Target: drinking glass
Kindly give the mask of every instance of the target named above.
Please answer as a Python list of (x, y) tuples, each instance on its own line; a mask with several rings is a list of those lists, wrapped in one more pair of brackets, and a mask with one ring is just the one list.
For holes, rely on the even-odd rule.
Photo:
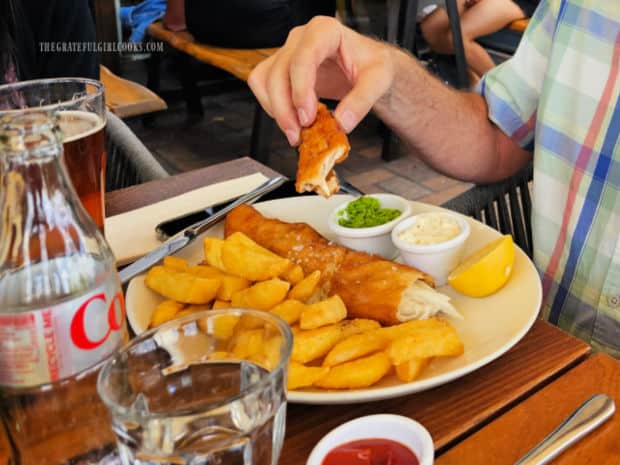
[(98, 378), (98, 392), (111, 414), (112, 428), (116, 436), (121, 463), (125, 465), (167, 464), (184, 465), (276, 465), (284, 438), (286, 407), (286, 374), (292, 346), (292, 334), (289, 326), (277, 316), (270, 313), (246, 309), (227, 309), (193, 313), (151, 330), (136, 339), (105, 363)]
[(105, 116), (104, 85), (96, 80), (77, 78), (53, 78), (48, 79), (18, 82), (0, 86), (0, 117), (9, 112), (34, 110), (41, 111), (58, 112), (59, 125), (63, 135), (64, 160), (71, 180), (83, 205), (102, 232), (103, 231), (105, 214), (104, 207), (106, 157), (104, 139)]

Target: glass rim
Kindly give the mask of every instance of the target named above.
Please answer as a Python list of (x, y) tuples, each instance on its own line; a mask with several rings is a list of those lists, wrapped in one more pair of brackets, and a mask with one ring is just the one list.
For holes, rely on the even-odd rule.
[[(108, 396), (103, 388), (104, 378), (113, 368), (119, 357), (129, 349), (151, 338), (159, 331), (177, 328), (184, 323), (197, 320), (202, 317), (234, 315), (252, 315), (273, 323), (279, 328), (284, 340), (280, 352), (281, 358), (277, 366), (264, 377), (241, 390), (236, 394), (219, 401), (210, 402), (200, 406), (163, 412), (150, 412), (141, 418), (159, 419), (193, 414), (212, 410), (236, 401), (265, 387), (287, 367), (292, 350), (293, 340), (293, 334), (289, 325), (278, 315), (264, 311), (245, 308), (229, 308), (214, 310), (205, 310), (189, 314), (167, 322), (159, 326), (152, 328), (131, 340), (119, 349), (108, 359), (102, 364), (97, 379), (97, 392), (102, 401), (113, 413), (125, 416), (132, 414), (131, 409), (120, 405)], [(286, 392), (286, 379), (283, 388)]]
[(95, 86), (96, 92), (78, 98), (56, 102), (35, 107), (18, 108), (5, 110), (0, 110), (0, 113), (8, 113), (14, 111), (29, 111), (33, 110), (46, 111), (54, 111), (54, 109), (59, 109), (65, 106), (87, 102), (98, 98), (102, 98), (102, 103), (105, 105), (104, 97), (105, 87), (101, 81), (95, 79), (79, 77), (61, 77), (57, 78), (49, 78), (20, 81), (12, 83), (8, 83), (0, 85), (0, 92), (10, 89), (17, 91), (30, 87), (58, 84), (79, 83)]

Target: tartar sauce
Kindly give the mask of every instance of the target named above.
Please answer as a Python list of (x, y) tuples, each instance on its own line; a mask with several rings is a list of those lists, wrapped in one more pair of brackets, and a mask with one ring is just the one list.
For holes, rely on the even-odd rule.
[(399, 234), (400, 239), (416, 245), (427, 245), (445, 242), (455, 237), (461, 232), (461, 228), (458, 222), (452, 217), (444, 213), (432, 212), (418, 215), (412, 225)]

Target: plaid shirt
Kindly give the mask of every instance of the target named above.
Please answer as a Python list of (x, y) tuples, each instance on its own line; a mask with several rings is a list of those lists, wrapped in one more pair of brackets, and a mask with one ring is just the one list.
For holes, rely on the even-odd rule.
[(542, 313), (544, 318), (590, 343), (595, 348), (620, 358), (620, 26), (620, 0), (543, 0), (536, 11), (514, 57), (489, 72), (480, 83), (479, 90), (488, 104), (489, 118), (504, 132), (523, 147), (534, 151), (533, 211), (532, 216), (534, 260), (542, 278), (544, 298)]

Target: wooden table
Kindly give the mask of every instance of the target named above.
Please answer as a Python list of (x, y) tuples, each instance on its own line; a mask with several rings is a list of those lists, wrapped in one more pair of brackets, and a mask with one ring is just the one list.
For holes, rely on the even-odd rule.
[[(583, 342), (542, 321), (537, 321), (529, 333), (509, 352), (497, 360), (467, 376), (448, 384), (423, 393), (372, 403), (337, 406), (318, 406), (290, 405), (287, 420), (287, 433), (280, 465), (302, 465), (316, 442), (333, 427), (352, 418), (375, 413), (396, 413), (412, 417), (424, 424), (432, 435), (439, 456), (447, 451), (447, 456), (469, 441), (468, 437), (476, 437), (477, 431), (483, 432), (486, 425), (492, 426), (506, 417), (505, 412), (528, 403), (521, 403), (534, 393), (558, 378), (562, 381), (562, 375), (587, 358), (590, 348)], [(212, 183), (218, 182), (260, 171), (268, 176), (274, 176), (274, 171), (249, 158), (242, 158), (236, 160), (110, 193), (106, 199), (106, 208), (109, 215), (117, 214)], [(487, 460), (469, 463), (492, 463)], [(527, 438), (535, 441), (535, 434)]]

